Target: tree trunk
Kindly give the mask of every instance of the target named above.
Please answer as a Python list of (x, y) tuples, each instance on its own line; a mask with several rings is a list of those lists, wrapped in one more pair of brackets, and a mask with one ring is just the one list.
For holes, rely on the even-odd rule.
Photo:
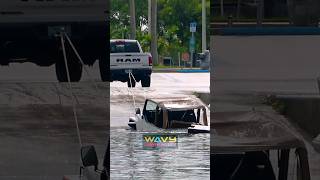
[(220, 9), (221, 17), (224, 17), (224, 0), (220, 0)]
[(135, 1), (133, 0), (129, 0), (130, 4), (129, 2), (130, 6), (130, 38), (132, 39), (136, 39), (136, 26), (135, 11)]
[(241, 4), (241, 0), (237, 0), (237, 20), (239, 20), (240, 16)]
[(154, 65), (158, 65), (158, 53), (157, 48), (158, 50), (157, 37), (157, 0), (151, 0), (151, 51), (153, 63)]
[(262, 25), (262, 22), (264, 18), (264, 0), (259, 0), (257, 7), (257, 25), (260, 26)]
[(148, 0), (148, 34), (151, 35), (151, 0)]

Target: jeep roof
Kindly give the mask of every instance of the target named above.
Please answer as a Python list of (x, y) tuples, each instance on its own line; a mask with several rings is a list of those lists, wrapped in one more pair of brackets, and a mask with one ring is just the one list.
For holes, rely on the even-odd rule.
[(203, 102), (197, 98), (187, 97), (171, 97), (167, 98), (154, 98), (146, 99), (155, 102), (160, 107), (171, 111), (174, 110), (184, 110), (201, 108), (205, 108), (205, 106)]
[(280, 149), (303, 148), (305, 149), (305, 145), (303, 141), (290, 130), (287, 125), (278, 120), (273, 120), (269, 113), (258, 111), (251, 111), (249, 112), (232, 112), (230, 117), (227, 117), (227, 113), (220, 113), (219, 117), (220, 116), (224, 116), (223, 120), (216, 119), (211, 122), (211, 127), (213, 135), (213, 138), (211, 138), (212, 144), (211, 148), (213, 153), (232, 153), (253, 151), (274, 150)]

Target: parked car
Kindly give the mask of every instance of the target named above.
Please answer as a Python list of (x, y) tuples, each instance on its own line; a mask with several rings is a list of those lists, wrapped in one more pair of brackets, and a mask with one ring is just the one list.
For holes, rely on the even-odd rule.
[(137, 40), (119, 39), (110, 40), (110, 63), (111, 77), (111, 81), (116, 81), (127, 82), (128, 87), (135, 87), (136, 82), (142, 81), (141, 82), (142, 87), (150, 87), (151, 82), (152, 64), (152, 57), (150, 53), (144, 53), (138, 41)]
[(189, 133), (209, 133), (210, 131), (208, 120), (207, 112), (207, 108), (199, 99), (195, 98), (185, 98), (179, 97), (175, 98), (160, 98), (146, 99), (145, 103), (142, 111), (137, 107), (135, 117), (131, 117), (128, 124), (132, 129), (140, 131), (158, 131), (174, 129), (181, 129), (185, 130)]
[[(233, 116), (229, 117), (226, 113), (216, 113), (215, 118), (211, 124), (213, 129), (211, 139), (211, 177), (216, 180), (244, 180), (290, 180), (294, 179), (301, 180), (310, 180), (310, 175), (307, 150), (303, 140), (294, 135), (284, 124), (277, 120), (271, 119), (269, 115), (263, 112), (227, 112)], [(224, 117), (223, 120), (219, 120), (219, 117)]]

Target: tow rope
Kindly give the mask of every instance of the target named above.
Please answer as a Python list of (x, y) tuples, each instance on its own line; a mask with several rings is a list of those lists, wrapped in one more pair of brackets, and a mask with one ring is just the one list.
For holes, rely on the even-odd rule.
[(73, 89), (71, 83), (69, 71), (67, 58), (66, 54), (65, 43), (64, 37), (67, 36), (65, 32), (61, 32), (60, 35), (61, 45), (63, 53), (64, 61), (67, 74), (67, 76), (68, 84), (72, 99), (72, 102), (73, 114), (76, 125), (77, 130), (77, 134), (80, 147), (80, 148), (82, 147), (82, 143), (80, 131), (79, 127), (77, 114), (76, 110), (75, 95), (73, 92)]
[[(97, 84), (94, 80), (92, 76), (90, 74), (82, 59), (74, 45), (69, 37), (67, 33), (62, 30), (58, 35), (59, 37), (60, 35), (61, 44), (65, 66), (67, 74), (67, 76), (68, 84), (72, 99), (72, 106), (73, 114), (76, 126), (78, 139), (80, 147), (80, 149), (81, 149), (83, 145), (78, 121), (77, 108), (75, 101), (76, 97), (72, 87), (71, 82), (68, 65), (68, 62), (66, 52), (65, 43), (65, 39), (66, 37), (67, 41), (71, 47), (77, 58), (81, 64), (89, 78), (91, 82), (94, 86), (97, 93), (99, 94), (99, 92)], [(82, 179), (82, 175), (80, 174), (79, 178)], [(79, 163), (81, 164), (81, 157)], [(109, 173), (107, 175), (109, 178)], [(110, 140), (108, 140), (109, 142), (110, 144)], [(110, 145), (111, 144), (107, 145), (110, 146)]]
[(74, 45), (67, 34), (67, 33), (64, 32), (64, 35), (72, 48), (78, 59), (84, 68), (85, 72), (86, 72), (91, 82), (94, 86), (97, 92), (98, 92), (98, 87), (96, 83), (93, 79), (93, 78), (90, 74), (81, 57), (76, 49)]
[[(128, 88), (128, 93), (130, 97), (130, 93), (131, 94), (133, 102), (133, 105), (135, 109), (137, 108), (136, 105), (135, 96), (133, 91), (129, 90), (129, 89), (133, 87), (132, 84), (132, 78), (135, 83), (134, 84), (138, 83), (137, 82), (133, 74), (131, 73), (133, 72), (129, 72), (128, 74), (129, 78), (130, 88)], [(144, 99), (146, 100), (147, 99), (146, 92), (146, 88), (142, 88), (143, 90)]]
[(74, 119), (76, 124), (78, 140), (81, 148), (83, 144), (82, 143), (81, 135), (79, 126), (77, 113), (76, 111), (77, 107), (75, 102), (75, 98), (76, 96), (74, 93), (71, 83), (70, 75), (69, 72), (67, 54), (66, 56), (65, 40), (65, 38), (71, 47), (77, 58), (82, 65), (85, 71), (89, 78), (91, 83), (93, 84), (96, 91), (99, 92), (97, 84), (94, 80), (92, 76), (90, 74), (82, 59), (74, 45), (66, 32), (63, 31), (59, 33), (59, 34), (61, 42), (61, 45), (63, 53), (64, 61), (66, 69), (67, 75), (68, 84), (72, 99), (73, 113)]
[(133, 72), (130, 72), (128, 73), (130, 86), (128, 89), (128, 92), (130, 96), (130, 92), (132, 97), (134, 109), (136, 109), (136, 104), (134, 92), (129, 89), (133, 87), (132, 84), (132, 79), (135, 83), (136, 85), (137, 82), (133, 74), (131, 73)]

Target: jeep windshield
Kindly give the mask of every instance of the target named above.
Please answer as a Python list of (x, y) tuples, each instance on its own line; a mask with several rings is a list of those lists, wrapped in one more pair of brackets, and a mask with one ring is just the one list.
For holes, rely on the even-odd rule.
[(169, 110), (168, 112), (168, 116), (169, 128), (184, 128), (191, 127), (193, 123), (194, 124), (203, 124), (203, 117), (205, 113), (204, 113), (203, 109), (199, 108), (199, 109), (180, 110)]

